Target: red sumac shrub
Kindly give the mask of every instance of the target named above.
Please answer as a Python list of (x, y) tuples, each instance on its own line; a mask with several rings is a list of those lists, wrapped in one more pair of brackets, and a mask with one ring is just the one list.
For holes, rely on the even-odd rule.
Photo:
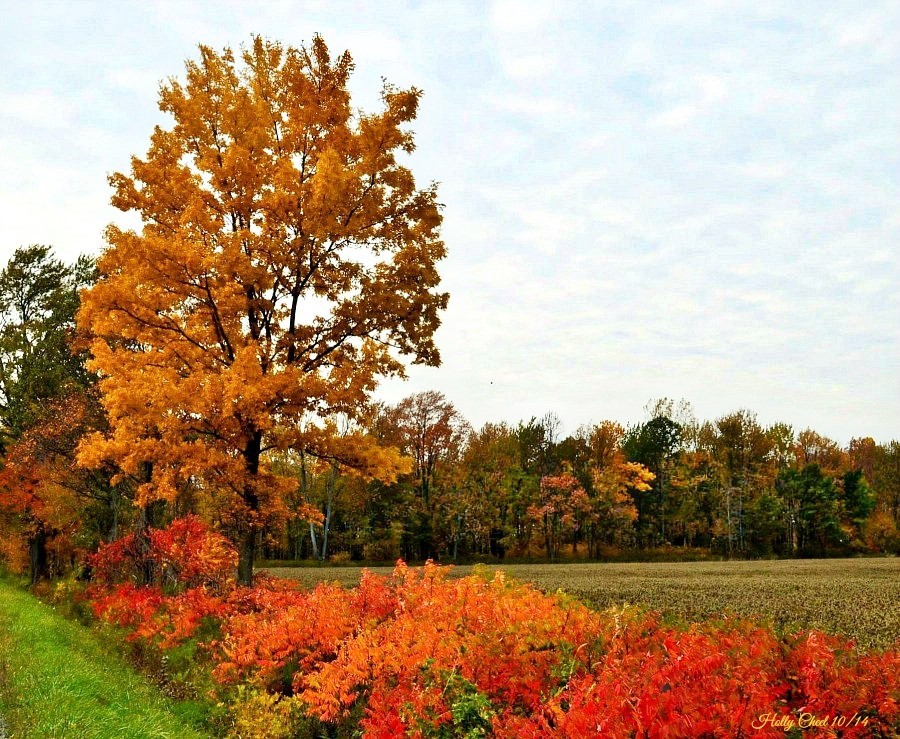
[(87, 589), (86, 594), (91, 599), (93, 612), (97, 617), (121, 627), (132, 629), (129, 638), (139, 638), (138, 629), (145, 623), (153, 619), (160, 609), (164, 601), (164, 596), (159, 588), (152, 586), (138, 586), (132, 583), (121, 583), (107, 589), (94, 586)]
[[(662, 624), (658, 615), (633, 609), (597, 612), (565, 596), (543, 594), (532, 587), (507, 581), (503, 576), (448, 579), (448, 569), (432, 565), (412, 570), (400, 562), (389, 579), (365, 573), (359, 587), (349, 590), (327, 583), (305, 592), (292, 583), (261, 577), (254, 588), (228, 586), (220, 592), (206, 583), (173, 595), (127, 583), (108, 589), (96, 585), (90, 592), (97, 615), (130, 629), (133, 637), (165, 650), (195, 635), (203, 620), (212, 619), (218, 636), (202, 646), (215, 678), (225, 686), (246, 681), (269, 691), (276, 706), (275, 695), (292, 696), (286, 706), (302, 705), (309, 716), (330, 724), (358, 719), (364, 736), (637, 737), (783, 737), (789, 721), (797, 730), (803, 716), (835, 723), (803, 730), (804, 736), (894, 736), (900, 728), (900, 653), (896, 649), (861, 657), (844, 641), (814, 631), (783, 640), (748, 620), (730, 619), (678, 628)], [(177, 549), (159, 540), (153, 546), (177, 563), (184, 552), (204, 550), (196, 544)], [(207, 569), (180, 569), (181, 581), (210, 580)], [(204, 541), (190, 524), (178, 542)], [(206, 561), (224, 563), (228, 557), (210, 554)]]
[(176, 520), (164, 529), (150, 529), (144, 543), (133, 533), (100, 547), (98, 551), (88, 557), (93, 580), (108, 583), (131, 581), (141, 582), (148, 573), (155, 582), (171, 588), (192, 588), (202, 586), (221, 588), (233, 579), (237, 561), (236, 549), (224, 536), (212, 530), (196, 516), (192, 514)]
[(237, 551), (227, 538), (211, 529), (196, 516), (192, 514), (176, 520), (164, 529), (154, 529), (150, 531), (150, 553), (161, 573), (162, 577), (188, 587), (207, 585), (223, 586), (234, 577), (237, 564)]

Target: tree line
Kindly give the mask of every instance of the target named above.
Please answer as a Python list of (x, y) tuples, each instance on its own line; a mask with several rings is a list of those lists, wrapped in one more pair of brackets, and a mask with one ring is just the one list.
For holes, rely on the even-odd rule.
[[(609, 420), (581, 427), (562, 438), (559, 418), (551, 413), (512, 425), (501, 421), (473, 429), (441, 393), (430, 391), (412, 395), (396, 405), (375, 405), (369, 427), (382, 442), (396, 446), (413, 460), (412, 469), (392, 484), (365, 481), (332, 466), (307, 475), (297, 494), (322, 512), (322, 519), (304, 531), (289, 528), (266, 550), (274, 558), (332, 557), (373, 560), (437, 558), (443, 560), (525, 557), (546, 559), (638, 556), (649, 550), (668, 550), (670, 555), (715, 555), (728, 557), (807, 556), (900, 551), (900, 443), (877, 444), (871, 437), (854, 439), (845, 447), (809, 428), (798, 432), (782, 422), (764, 428), (753, 412), (742, 408), (711, 421), (697, 421), (688, 403), (662, 399), (647, 403), (647, 421), (628, 426)], [(285, 457), (284, 463), (302, 471), (302, 461)]]
[[(336, 456), (325, 457), (301, 446), (267, 453), (274, 475), (292, 482), (267, 504), (267, 518), (254, 533), (256, 547), (269, 559), (456, 561), (529, 557), (545, 559), (644, 556), (665, 550), (669, 556), (799, 556), (900, 551), (900, 442), (877, 443), (871, 438), (854, 438), (844, 447), (809, 428), (798, 432), (784, 422), (763, 426), (752, 411), (741, 409), (707, 422), (696, 419), (688, 402), (659, 399), (646, 404), (646, 421), (626, 426), (610, 420), (582, 427), (563, 438), (560, 419), (552, 413), (511, 424), (499, 421), (474, 429), (443, 394), (433, 391), (414, 394), (394, 405), (373, 402), (354, 417), (338, 418), (334, 434), (350, 441), (364, 437), (372, 448), (397, 450), (398, 474), (381, 480)], [(210, 483), (199, 476), (183, 476), (168, 499), (140, 501), (146, 468), (129, 475), (109, 459), (90, 466), (78, 461), (79, 445), (110, 430), (95, 374), (86, 368), (87, 348), (76, 322), (80, 291), (94, 283), (98, 273), (88, 258), (64, 265), (46, 245), (19, 248), (0, 274), (0, 424), (3, 468), (0, 472), (0, 520), (3, 560), (38, 579), (77, 567), (82, 553), (143, 527), (160, 525), (194, 511), (230, 532), (232, 513), (204, 488)]]

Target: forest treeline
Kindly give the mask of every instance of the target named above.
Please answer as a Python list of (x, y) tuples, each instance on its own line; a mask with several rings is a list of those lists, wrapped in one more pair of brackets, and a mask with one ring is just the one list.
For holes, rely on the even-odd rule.
[[(653, 556), (663, 547), (670, 556), (799, 556), (900, 551), (900, 442), (855, 438), (845, 447), (811, 429), (797, 431), (787, 424), (761, 425), (752, 411), (741, 409), (712, 420), (697, 420), (687, 402), (664, 399), (648, 402), (645, 422), (625, 426), (611, 419), (580, 428), (563, 438), (560, 419), (552, 413), (511, 424), (497, 421), (475, 430), (443, 394), (433, 391), (414, 394), (394, 406), (377, 402), (336, 429), (349, 439), (363, 436), (405, 456), (395, 480), (379, 481), (342, 462), (339, 454), (326, 458), (298, 448), (268, 452), (272, 472), (296, 482), (269, 506), (257, 534), (261, 554), (270, 559), (461, 561), (472, 559)], [(159, 526), (193, 511), (228, 533), (230, 512), (207, 493), (210, 480), (185, 476), (170, 499), (141, 503), (137, 494), (143, 479), (108, 462), (87, 467), (76, 460), (80, 443), (108, 428), (94, 375), (85, 368), (85, 340), (75, 328), (80, 291), (96, 279), (94, 267), (88, 258), (66, 266), (45, 245), (19, 248), (0, 274), (0, 417), (3, 463), (0, 479), (0, 554), (7, 565), (37, 579), (78, 567), (83, 553), (147, 525)]]

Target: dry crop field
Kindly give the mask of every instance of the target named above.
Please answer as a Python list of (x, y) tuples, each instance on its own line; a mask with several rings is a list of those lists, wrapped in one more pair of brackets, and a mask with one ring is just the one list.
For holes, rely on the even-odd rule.
[[(487, 572), (502, 568), (509, 576), (548, 591), (561, 589), (599, 608), (625, 603), (646, 606), (667, 615), (692, 621), (714, 617), (725, 612), (758, 617), (778, 628), (789, 631), (812, 628), (848, 636), (864, 649), (887, 647), (900, 639), (900, 558), (867, 558), (861, 559), (794, 560), (620, 564), (612, 563), (487, 566)], [(270, 574), (297, 579), (310, 586), (321, 581), (338, 581), (346, 585), (358, 584), (361, 568), (347, 567), (270, 568)], [(471, 566), (454, 567), (453, 574), (459, 576), (471, 573)], [(392, 568), (370, 568), (380, 574), (390, 574)]]

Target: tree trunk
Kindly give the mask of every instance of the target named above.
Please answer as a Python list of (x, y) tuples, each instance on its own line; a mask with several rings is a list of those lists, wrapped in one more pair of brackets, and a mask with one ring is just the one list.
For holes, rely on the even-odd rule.
[[(305, 503), (310, 504), (309, 480), (306, 465), (305, 451), (300, 449), (300, 461), (301, 465), (300, 474), (300, 484), (302, 497)], [(315, 524), (309, 520), (308, 527), (313, 559), (320, 559), (319, 551), (319, 547), (315, 529)]]
[(315, 530), (315, 525), (311, 520), (308, 525), (312, 551), (312, 555), (315, 560), (320, 558), (318, 542)]
[(333, 510), (333, 504), (336, 481), (338, 476), (338, 466), (336, 462), (332, 462), (326, 488), (326, 508), (323, 526), (323, 535), (321, 555), (322, 562), (327, 559), (328, 540)]
[(139, 561), (141, 583), (145, 585), (151, 585), (155, 579), (154, 564), (150, 556), (151, 545), (149, 531), (152, 518), (151, 504), (140, 507), (135, 535), (135, 546)]
[[(138, 556), (140, 571), (141, 584), (148, 585), (153, 582), (154, 576), (153, 563), (150, 558), (150, 542), (149, 529), (152, 519), (152, 503), (140, 506), (135, 534), (135, 550)], [(152, 462), (143, 462), (141, 466), (141, 479), (144, 483), (148, 483), (152, 480), (153, 466)]]
[(110, 534), (110, 541), (116, 541), (118, 538), (118, 520), (119, 516), (118, 503), (118, 495), (115, 489), (111, 490), (110, 504), (112, 511), (112, 520)]
[(329, 500), (326, 507), (326, 511), (323, 524), (323, 533), (321, 553), (321, 560), (326, 561), (328, 554), (328, 540), (333, 510), (333, 505), (331, 500)]
[(262, 431), (255, 431), (251, 436), (246, 445), (243, 453), (246, 471), (251, 477), (251, 481), (245, 485), (242, 498), (248, 509), (248, 517), (238, 543), (239, 553), (237, 579), (239, 585), (250, 587), (252, 585), (258, 527), (257, 516), (259, 509), (259, 501), (252, 478), (258, 475), (262, 444)]
[(727, 534), (727, 554), (729, 561), (732, 557), (732, 534), (731, 511), (731, 493), (732, 489), (729, 483), (726, 493), (726, 512)]
[(665, 545), (667, 541), (666, 518), (666, 499), (664, 483), (664, 470), (662, 462), (660, 462), (658, 474), (659, 478), (660, 513), (661, 523), (660, 529), (662, 544)]
[(43, 526), (39, 526), (38, 530), (29, 540), (29, 547), (31, 574), (31, 584), (34, 585), (40, 580), (49, 578), (46, 544), (46, 533)]

